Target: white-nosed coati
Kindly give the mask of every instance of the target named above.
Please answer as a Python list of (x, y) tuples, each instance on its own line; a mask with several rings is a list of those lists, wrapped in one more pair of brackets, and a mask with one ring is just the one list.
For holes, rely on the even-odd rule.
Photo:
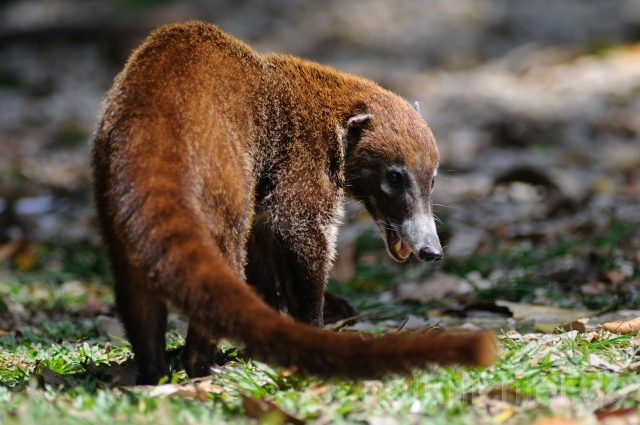
[[(430, 362), (488, 365), (495, 359), (494, 342), (487, 332), (461, 333), (391, 334), (379, 337), (323, 331), (323, 304), (327, 275), (333, 259), (336, 234), (345, 193), (362, 201), (378, 225), (391, 257), (403, 263), (412, 254), (427, 262), (443, 257), (435, 228), (430, 198), (439, 158), (433, 134), (415, 109), (400, 98), (369, 81), (287, 55), (260, 55), (214, 26), (199, 21), (160, 27), (135, 51), (106, 97), (99, 126), (92, 145), (93, 182), (101, 229), (114, 275), (116, 304), (140, 370), (139, 383), (155, 383), (170, 372), (164, 355), (168, 303), (190, 318), (184, 357), (185, 368), (191, 377), (209, 374), (218, 337), (244, 341), (250, 352), (265, 360), (322, 375), (373, 377), (388, 372), (406, 372)], [(285, 310), (295, 321), (277, 311)]]

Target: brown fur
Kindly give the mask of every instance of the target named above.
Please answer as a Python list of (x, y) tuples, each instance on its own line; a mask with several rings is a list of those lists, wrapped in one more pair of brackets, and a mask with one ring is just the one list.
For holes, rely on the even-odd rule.
[[(189, 317), (190, 325), (185, 352), (185, 366), (190, 376), (208, 375), (217, 337), (244, 340), (249, 350), (265, 360), (319, 374), (369, 378), (389, 371), (405, 372), (430, 362), (489, 365), (495, 356), (492, 338), (485, 333), (368, 336), (332, 333), (298, 323), (267, 306), (285, 310), (297, 321), (318, 327), (323, 325), (322, 313), (325, 281), (334, 255), (335, 232), (340, 218), (345, 191), (365, 203), (375, 217), (389, 207), (370, 191), (371, 171), (393, 162), (406, 165), (423, 187), (430, 187), (439, 154), (429, 128), (416, 111), (403, 100), (371, 82), (286, 55), (260, 55), (210, 24), (193, 22), (160, 28), (133, 54), (105, 100), (101, 121), (91, 149), (96, 202), (102, 233), (114, 273), (116, 303), (141, 372), (140, 382), (153, 383), (170, 372), (164, 357), (167, 302)], [(369, 114), (366, 123), (353, 125), (347, 120), (357, 114)]]

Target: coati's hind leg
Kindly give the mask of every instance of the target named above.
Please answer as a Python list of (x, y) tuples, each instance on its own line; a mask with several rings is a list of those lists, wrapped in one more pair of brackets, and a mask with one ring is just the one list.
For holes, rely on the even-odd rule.
[(117, 259), (115, 266), (115, 285), (114, 289), (118, 311), (128, 339), (135, 354), (135, 360), (140, 374), (136, 383), (140, 385), (156, 385), (161, 378), (170, 375), (170, 370), (165, 357), (165, 337), (167, 322), (167, 308), (165, 303), (158, 299), (145, 277), (122, 259)]
[(197, 329), (190, 323), (189, 326), (183, 353), (183, 363), (187, 373), (190, 378), (202, 377), (211, 375), (211, 368), (214, 363), (214, 357), (218, 347), (216, 340), (211, 338), (207, 335)]
[[(207, 220), (211, 223), (224, 223), (224, 226), (212, 227), (211, 239), (229, 267), (240, 280), (244, 280), (244, 267), (246, 255), (245, 240), (251, 218), (252, 204), (252, 188), (242, 187), (236, 173), (230, 171), (210, 178), (210, 182), (215, 182), (227, 188), (234, 187), (235, 191), (225, 192), (225, 205), (207, 204), (209, 200), (218, 198), (205, 192), (202, 209)], [(218, 342), (211, 333), (211, 329), (202, 328), (203, 324), (196, 326), (190, 321), (183, 353), (183, 363), (189, 378), (195, 378), (211, 375), (211, 369), (215, 363), (214, 358), (218, 348)], [(218, 188), (212, 183), (207, 188), (214, 191)], [(212, 306), (211, 308), (225, 308), (225, 306)], [(231, 181), (224, 182), (225, 177)], [(209, 302), (220, 302), (214, 299)], [(241, 168), (239, 164), (235, 169)]]

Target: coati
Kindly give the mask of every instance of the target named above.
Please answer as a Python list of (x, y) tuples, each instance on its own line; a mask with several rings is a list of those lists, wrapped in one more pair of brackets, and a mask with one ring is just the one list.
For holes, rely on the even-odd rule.
[(345, 194), (362, 202), (378, 225), (391, 258), (402, 263), (413, 255), (426, 262), (444, 256), (435, 229), (430, 197), (440, 156), (433, 135), (415, 108), (397, 96), (367, 80), (291, 56), (274, 54), (260, 55), (214, 26), (200, 21), (159, 27), (132, 55), (106, 97), (91, 151), (95, 201), (103, 238), (114, 276), (116, 305), (140, 371), (138, 383), (153, 384), (170, 373), (164, 354), (168, 303), (190, 318), (183, 360), (189, 377), (208, 376), (219, 337), (244, 341), (249, 351), (266, 361), (325, 376), (374, 377), (387, 372), (407, 372), (428, 362), (490, 365), (495, 358), (494, 342), (487, 332), (461, 333), (392, 334), (379, 337), (322, 331), (325, 283), (335, 252), (334, 247)]

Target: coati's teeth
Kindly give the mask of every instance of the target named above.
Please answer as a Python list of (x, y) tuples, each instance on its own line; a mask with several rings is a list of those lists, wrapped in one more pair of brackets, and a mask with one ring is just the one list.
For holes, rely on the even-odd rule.
[(399, 239), (394, 246), (394, 249), (396, 253), (400, 254), (402, 247), (402, 241), (403, 240)]

